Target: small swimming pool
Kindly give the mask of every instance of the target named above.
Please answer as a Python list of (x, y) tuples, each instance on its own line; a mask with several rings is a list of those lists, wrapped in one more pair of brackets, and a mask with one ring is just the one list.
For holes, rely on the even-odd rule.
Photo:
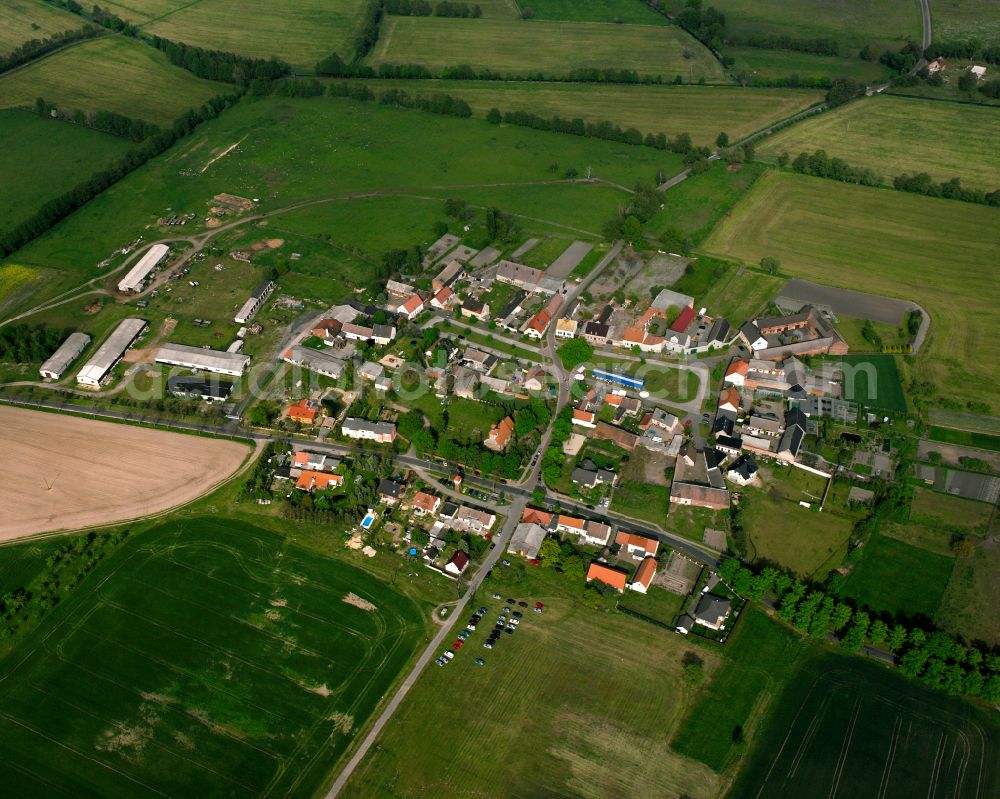
[(362, 528), (367, 530), (370, 529), (376, 518), (376, 516), (373, 511), (368, 511), (361, 523)]

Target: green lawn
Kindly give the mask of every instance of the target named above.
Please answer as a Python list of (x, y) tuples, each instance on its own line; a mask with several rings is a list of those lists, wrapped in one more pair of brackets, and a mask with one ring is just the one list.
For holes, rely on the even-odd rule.
[[(995, 714), (933, 691), (859, 657), (821, 650), (817, 645), (799, 664), (791, 680), (779, 694), (760, 732), (752, 739), (751, 752), (729, 795), (733, 799), (783, 799), (790, 796), (911, 797), (933, 794), (966, 798), (995, 794), (999, 786), (996, 765), (1000, 752), (1000, 733)], [(963, 754), (953, 759), (940, 753), (953, 751)]]
[(532, 19), (537, 20), (580, 21), (609, 22), (630, 24), (663, 25), (669, 24), (666, 17), (654, 11), (644, 4), (628, 0), (527, 0), (520, 5), (530, 8), (534, 13)]
[(620, 600), (619, 607), (623, 607), (662, 624), (670, 628), (674, 627), (678, 618), (688, 602), (688, 597), (675, 594), (657, 586), (651, 586), (645, 594), (634, 591), (626, 591)]
[(42, 118), (32, 112), (17, 110), (0, 111), (0, 137), (6, 144), (0, 151), (0, 172), (4, 177), (5, 192), (0, 193), (0, 231), (14, 227), (33, 213), (45, 202), (61, 194), (117, 160), (133, 146), (131, 142), (70, 123)]
[(118, 37), (88, 41), (34, 62), (0, 78), (0, 108), (32, 106), (38, 96), (60, 107), (91, 111), (106, 109), (167, 127), (187, 109), (199, 106), (214, 95), (231, 93), (231, 86), (197, 78), (191, 73), (169, 63), (165, 55), (134, 40)]
[(532, 21), (522, 22), (498, 19), (453, 19), (433, 17), (390, 17), (383, 23), (379, 39), (370, 57), (371, 63), (418, 63), (437, 70), (443, 67), (467, 65), (515, 76), (529, 74), (564, 75), (576, 68), (602, 68), (633, 69), (644, 75), (662, 76), (669, 80), (680, 74), (686, 82), (695, 82), (702, 78), (709, 82), (728, 83), (720, 65), (703, 46), (677, 27), (656, 25), (617, 25), (595, 22)]
[[(564, 250), (573, 243), (573, 239), (558, 237), (546, 237), (519, 258), (519, 262), (544, 270), (561, 255)], [(501, 306), (496, 308), (499, 310)]]
[(954, 560), (947, 556), (931, 552), (876, 533), (866, 546), (866, 551), (860, 563), (852, 570), (840, 595), (876, 612), (883, 612), (910, 617), (934, 618), (952, 572)]
[(1000, 323), (1000, 313), (989, 295), (976, 287), (990, 284), (1000, 248), (1000, 209), (850, 185), (788, 173), (767, 173), (717, 227), (703, 245), (708, 252), (756, 264), (765, 254), (780, 258), (783, 273), (837, 286), (913, 300), (924, 306), (933, 321), (930, 335), (917, 359), (917, 375), (931, 381), (941, 395), (963, 402), (972, 399), (995, 404), (995, 379), (972, 366), (987, 354)]
[[(586, 796), (594, 799), (644, 795), (707, 799), (721, 792), (722, 782), (704, 766), (674, 754), (667, 745), (672, 728), (690, 705), (690, 693), (681, 683), (682, 657), (694, 648), (678, 635), (631, 617), (588, 609), (579, 600), (582, 581), (571, 582), (552, 571), (531, 567), (518, 582), (488, 581), (471, 604), (487, 606), (488, 617), (447, 667), (429, 665), (344, 790), (350, 797), (460, 795), (483, 797), (539, 796)], [(544, 614), (527, 613), (513, 636), (504, 634), (492, 651), (481, 647), (492, 619), (503, 604), (489, 598), (494, 590), (508, 597), (545, 602)], [(717, 662), (716, 652), (695, 650), (710, 674)], [(486, 661), (481, 668), (472, 662), (479, 656)]]
[(846, 367), (853, 367), (854, 380), (844, 379), (844, 398), (876, 408), (893, 411), (903, 412), (907, 409), (905, 396), (894, 354), (871, 354), (848, 355), (836, 360), (845, 364), (845, 374), (850, 374)]
[(839, 56), (825, 56), (782, 50), (775, 50), (744, 47), (725, 48), (725, 55), (734, 58), (734, 73), (745, 73), (751, 77), (765, 80), (782, 79), (795, 75), (803, 79), (833, 79), (839, 77), (849, 77), (866, 84), (887, 80), (891, 75), (890, 71), (884, 66), (859, 59), (854, 52)]
[(840, 157), (852, 165), (871, 168), (891, 182), (892, 177), (905, 173), (928, 172), (937, 182), (959, 177), (963, 184), (989, 191), (1000, 188), (1000, 156), (994, 146), (997, 128), (1000, 123), (1000, 110), (985, 106), (932, 102), (879, 95), (843, 105), (831, 112), (815, 115), (764, 140), (759, 147), (760, 156), (771, 161), (784, 151), (793, 158), (801, 152), (822, 149), (831, 157)]
[(0, 55), (6, 55), (25, 42), (34, 39), (44, 39), (64, 31), (78, 29), (84, 24), (82, 19), (68, 12), (38, 0), (6, 0), (0, 7)]
[(929, 431), (928, 436), (931, 440), (995, 451), (1000, 451), (1000, 436), (951, 428), (932, 426)]
[[(57, 608), (3, 663), (0, 685), (0, 722), (7, 750), (0, 764), (6, 791), (15, 796), (68, 795), (133, 796), (159, 794), (213, 796), (299, 791), (312, 795), (327, 782), (334, 766), (422, 639), (426, 623), (420, 606), (355, 567), (313, 553), (261, 529), (214, 516), (165, 523), (129, 540)], [(362, 610), (343, 601), (350, 592), (374, 604), (375, 610)]]
[[(493, 107), (506, 111), (527, 111), (544, 116), (578, 117), (588, 122), (608, 120), (625, 128), (633, 127), (644, 133), (665, 133), (668, 137), (687, 132), (698, 145), (712, 146), (719, 132), (725, 130), (733, 140), (748, 135), (772, 122), (789, 116), (821, 99), (822, 93), (808, 90), (658, 85), (588, 84), (553, 82), (419, 80), (406, 82), (405, 88), (414, 93), (442, 92), (465, 99), (477, 115), (484, 115)], [(376, 91), (386, 86), (384, 81), (370, 81)]]
[(669, 524), (667, 515), (670, 503), (670, 490), (668, 486), (656, 485), (643, 482), (644, 476), (630, 477), (626, 472), (619, 481), (612, 496), (611, 510), (639, 520), (653, 523), (667, 529)]
[[(851, 353), (880, 352), (881, 348), (876, 350), (874, 345), (864, 338), (863, 331), (869, 320), (838, 314), (836, 328), (841, 335), (849, 345)], [(899, 327), (881, 322), (871, 322), (884, 345), (906, 345), (910, 339), (908, 332), (904, 327)]]
[(729, 320), (736, 326), (760, 314), (774, 298), (785, 281), (785, 279), (744, 268), (731, 266), (726, 271), (726, 276), (716, 282), (700, 301), (712, 315), (721, 316)]
[(989, 0), (932, 0), (934, 41), (964, 40), (976, 40), (988, 45), (1000, 44), (1000, 8)]
[(768, 617), (758, 609), (751, 607), (745, 610), (723, 649), (724, 665), (703, 690), (691, 712), (685, 717), (671, 745), (674, 750), (707, 765), (716, 772), (722, 772), (738, 757), (744, 747), (736, 739), (746, 737), (752, 740), (761, 716), (793, 671), (797, 662), (809, 645), (795, 633)]
[(662, 210), (652, 217), (646, 227), (649, 233), (659, 238), (666, 230), (674, 230), (695, 245), (700, 244), (716, 225), (744, 195), (765, 170), (764, 166), (756, 163), (737, 165), (732, 168), (721, 162), (716, 162), (704, 173), (693, 175), (665, 192)]

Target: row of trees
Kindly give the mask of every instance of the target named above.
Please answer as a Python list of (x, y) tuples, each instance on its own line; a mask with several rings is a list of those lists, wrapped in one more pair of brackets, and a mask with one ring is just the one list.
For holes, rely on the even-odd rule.
[(382, 0), (370, 0), (365, 9), (359, 31), (355, 39), (354, 54), (354, 60), (359, 61), (371, 52), (378, 39), (380, 32), (380, 25), (384, 11)]
[(1000, 188), (988, 193), (981, 190), (963, 187), (958, 177), (937, 183), (926, 173), (919, 173), (913, 175), (903, 174), (893, 179), (893, 187), (899, 190), (938, 197), (994, 206), (1000, 206)]
[(17, 363), (35, 363), (44, 361), (55, 352), (70, 331), (68, 330), (61, 331), (41, 325), (18, 324), (0, 327), (0, 362)]
[(164, 53), (172, 63), (204, 79), (232, 83), (244, 86), (255, 80), (273, 80), (289, 75), (292, 70), (287, 63), (274, 57), (267, 59), (253, 58), (223, 51), (211, 50), (171, 41), (161, 37), (155, 36), (149, 41), (154, 47)]
[(0, 236), (0, 257), (6, 256), (49, 229), (61, 220), (151, 158), (163, 152), (179, 139), (187, 135), (203, 122), (216, 117), (222, 110), (232, 105), (239, 97), (233, 95), (214, 97), (198, 109), (190, 109), (179, 118), (170, 129), (160, 131), (150, 136), (107, 168), (95, 173), (61, 195), (46, 202), (32, 215)]
[(967, 646), (946, 633), (892, 623), (838, 600), (835, 595), (797, 580), (771, 567), (754, 572), (734, 558), (729, 558), (720, 567), (720, 576), (739, 595), (756, 600), (774, 596), (779, 617), (807, 635), (823, 638), (832, 635), (847, 651), (858, 652), (866, 643), (899, 655), (898, 667), (903, 674), (919, 679), (931, 687), (955, 695), (978, 697), (991, 704), (1000, 702), (1000, 656)]
[(787, 35), (771, 34), (754, 34), (747, 36), (734, 35), (731, 38), (731, 45), (761, 49), (784, 50), (827, 56), (836, 56), (840, 54), (840, 47), (837, 41), (828, 37), (796, 38)]
[[(704, 8), (700, 0), (687, 0), (685, 6), (676, 14), (675, 19), (679, 25), (716, 52), (720, 50), (726, 35), (726, 20), (724, 14), (711, 6)], [(649, 4), (656, 10), (661, 10), (660, 3), (656, 0)]]
[(1000, 64), (1000, 45), (985, 45), (977, 40), (946, 40), (942, 41), (934, 41), (924, 52), (926, 58), (932, 60), (941, 57), (948, 57), (972, 60), (977, 60), (992, 64)]
[[(822, 150), (817, 150), (811, 154), (804, 152), (800, 153), (791, 163), (792, 169), (799, 173), (836, 180), (843, 182), (871, 186), (880, 186), (883, 182), (882, 176), (867, 168), (853, 167), (841, 158), (831, 158)], [(787, 153), (782, 153), (778, 159), (779, 165), (783, 166), (788, 163)]]
[(416, 109), (432, 113), (463, 118), (471, 117), (472, 113), (470, 106), (463, 100), (447, 94), (413, 95), (402, 89), (387, 89), (377, 94), (366, 85), (343, 82), (338, 84), (330, 84), (328, 92), (330, 96), (346, 97), (362, 101), (376, 101), (382, 105)]
[(5, 55), (0, 55), (0, 73), (8, 71), (56, 50), (70, 43), (96, 37), (102, 33), (101, 29), (91, 25), (86, 25), (80, 28), (56, 33), (44, 39), (32, 39), (22, 43)]
[(70, 111), (60, 109), (46, 101), (41, 96), (35, 100), (35, 113), (46, 118), (56, 118), (133, 141), (140, 142), (161, 131), (159, 127), (144, 120), (132, 118), (112, 111), (85, 111), (78, 109)]
[(451, 2), (451, 0), (442, 0), (434, 5), (426, 0), (386, 0), (385, 9), (387, 13), (398, 15), (415, 16), (427, 16), (473, 18), (481, 18), (482, 10), (478, 4), (471, 6), (463, 2)]

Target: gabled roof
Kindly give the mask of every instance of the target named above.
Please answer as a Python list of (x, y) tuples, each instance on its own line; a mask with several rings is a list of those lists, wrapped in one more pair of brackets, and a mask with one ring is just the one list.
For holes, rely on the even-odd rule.
[(448, 286), (444, 286), (434, 296), (433, 300), (439, 304), (444, 305), (454, 296), (454, 292)]
[(557, 521), (558, 525), (561, 526), (577, 530), (583, 530), (585, 522), (581, 519), (565, 515), (559, 515)]
[(382, 479), (378, 485), (378, 491), (379, 495), (397, 498), (405, 491), (405, 485), (396, 481), (387, 479)]
[(441, 501), (441, 497), (422, 491), (418, 491), (414, 497), (412, 502), (413, 506), (432, 513)]
[(509, 440), (514, 430), (514, 423), (511, 417), (507, 416), (499, 422), (491, 427), (488, 437), (495, 445), (500, 448), (504, 447)]
[(423, 308), (423, 302), (417, 294), (413, 294), (399, 307), (408, 314), (412, 314), (417, 312)]
[(469, 555), (458, 549), (447, 562), (446, 565), (454, 565), (461, 572), (468, 564), (470, 560)]
[(729, 366), (725, 373), (725, 377), (729, 377), (733, 375), (739, 375), (746, 377), (748, 373), (750, 365), (748, 361), (741, 359), (734, 359)]
[(678, 316), (670, 326), (670, 329), (679, 333), (684, 333), (690, 325), (697, 315), (694, 309), (689, 306), (685, 306)]
[(648, 589), (656, 573), (657, 560), (653, 557), (648, 555), (641, 563), (637, 570), (633, 579), (633, 583), (637, 583)]
[(616, 543), (622, 546), (627, 547), (631, 546), (643, 549), (648, 555), (654, 555), (658, 552), (659, 540), (636, 533), (632, 533), (623, 531), (619, 531), (616, 537)]
[(624, 591), (627, 583), (627, 574), (623, 571), (608, 566), (595, 561), (590, 564), (588, 569), (587, 576), (587, 581), (596, 580), (610, 586), (619, 591)]
[(721, 392), (718, 405), (720, 407), (727, 405), (731, 405), (735, 408), (739, 410), (741, 399), (740, 393), (736, 387), (732, 386), (728, 386)]
[(525, 523), (533, 523), (545, 527), (550, 526), (554, 517), (553, 514), (536, 508), (526, 507), (520, 520)]
[(592, 412), (574, 408), (573, 413), (573, 419), (574, 419), (589, 423), (593, 423), (596, 415)]

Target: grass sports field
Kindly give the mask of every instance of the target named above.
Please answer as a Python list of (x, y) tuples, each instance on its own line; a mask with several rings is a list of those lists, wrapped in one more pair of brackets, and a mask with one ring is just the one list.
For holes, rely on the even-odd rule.
[(706, 48), (677, 27), (654, 25), (617, 25), (601, 23), (540, 21), (512, 22), (508, 20), (390, 17), (383, 24), (379, 40), (370, 57), (372, 63), (418, 63), (434, 69), (467, 64), (477, 69), (487, 68), (506, 74), (544, 74), (563, 75), (576, 68), (603, 68), (608, 66), (671, 79), (680, 74), (686, 82), (695, 82), (702, 78), (709, 82), (728, 83), (725, 73)]
[[(143, 25), (143, 30), (149, 33), (193, 45), (263, 58), (278, 56), (298, 68), (309, 70), (332, 51), (338, 53), (346, 60), (353, 56), (354, 40), (359, 28), (365, 5), (364, 0), (295, 0), (278, 4), (264, 0), (242, 0), (237, 5), (228, 0), (198, 0), (192, 3), (177, 3), (177, 10), (161, 15), (153, 11), (153, 17)], [(148, 0), (125, 0), (121, 7), (142, 10)], [(161, 0), (151, 0), (150, 6), (161, 6)]]
[[(763, 3), (752, 0), (714, 0), (712, 5), (725, 15), (728, 34), (735, 36), (768, 35), (785, 35), (799, 39), (824, 37), (836, 40), (840, 45), (840, 53), (854, 55), (866, 44), (900, 48), (908, 37), (920, 41), (921, 23), (919, 8), (917, 3), (901, 3), (894, 0), (773, 0)], [(667, 6), (675, 9), (683, 6), (682, 0), (668, 0)]]
[(666, 17), (654, 11), (643, 3), (637, 3), (632, 0), (529, 0), (520, 5), (532, 8), (534, 20), (587, 21), (630, 24), (665, 25), (669, 24)]
[(956, 40), (977, 40), (987, 45), (1000, 44), (1000, 9), (997, 4), (988, 0), (934, 0), (932, 7), (934, 38), (941, 41)]
[(830, 157), (840, 157), (852, 165), (870, 167), (891, 182), (892, 177), (905, 173), (927, 172), (939, 182), (958, 176), (965, 185), (990, 191), (1000, 187), (1000, 156), (993, 145), (1000, 118), (1000, 108), (985, 106), (931, 102), (879, 95), (845, 105), (833, 111), (811, 117), (764, 140), (758, 150), (763, 158), (773, 160), (784, 151), (793, 158), (801, 152), (824, 149)]
[(212, 96), (231, 93), (231, 86), (197, 78), (191, 73), (170, 64), (165, 56), (152, 48), (130, 39), (114, 37), (88, 41), (43, 58), (0, 78), (0, 107), (33, 106), (38, 95), (61, 107), (72, 109), (113, 111), (167, 127), (188, 108), (200, 105)]
[(133, 145), (125, 140), (69, 123), (42, 118), (32, 112), (17, 110), (0, 111), (0, 139), (6, 143), (0, 150), (0, 172), (4, 177), (5, 192), (0, 193), (0, 230), (13, 227), (34, 212), (40, 205), (90, 177), (92, 173), (109, 165), (128, 151)]
[(311, 795), (321, 787), (338, 759), (411, 655), (425, 628), (419, 605), (356, 568), (297, 547), (280, 536), (215, 516), (167, 523), (132, 538), (41, 623), (0, 666), (0, 726), (6, 745), (0, 764), (5, 790), (13, 796), (152, 796)]
[[(485, 605), (490, 613), (448, 667), (429, 666), (344, 791), (348, 797), (510, 796), (572, 796), (601, 797), (686, 795), (696, 799), (718, 795), (722, 782), (704, 766), (674, 754), (668, 746), (669, 734), (691, 702), (691, 690), (681, 682), (682, 657), (691, 650), (704, 662), (707, 673), (713, 671), (718, 657), (714, 650), (696, 648), (673, 633), (630, 617), (587, 609), (579, 600), (579, 585), (546, 569), (512, 584), (487, 582), (472, 605)], [(492, 651), (481, 646), (502, 603), (489, 598), (495, 589), (510, 597), (544, 601), (543, 615), (527, 612), (514, 635), (504, 635)], [(478, 656), (487, 662), (481, 668), (472, 662)]]
[(910, 799), (917, 796), (947, 796), (956, 799), (984, 799), (1000, 791), (1000, 737), (995, 714), (946, 697), (859, 658), (816, 649), (801, 665), (776, 702), (730, 795), (734, 799), (782, 799), (793, 796), (884, 797), (888, 799)]
[[(732, 140), (746, 136), (771, 123), (789, 116), (822, 99), (821, 93), (813, 91), (717, 87), (642, 85), (436, 80), (406, 81), (403, 88), (414, 93), (443, 92), (464, 99), (477, 115), (484, 116), (493, 106), (505, 111), (527, 111), (546, 117), (581, 118), (589, 122), (610, 121), (625, 128), (634, 127), (644, 134), (664, 132), (669, 137), (688, 132), (696, 145), (713, 146), (719, 132), (725, 130)], [(399, 81), (371, 81), (374, 90), (398, 87)]]
[(839, 183), (787, 173), (766, 173), (703, 244), (708, 252), (755, 263), (767, 255), (779, 257), (783, 273), (837, 286), (913, 300), (925, 307), (932, 319), (931, 332), (917, 359), (917, 375), (932, 381), (939, 394), (965, 402), (973, 399), (995, 404), (996, 383), (974, 365), (987, 355), (1000, 324), (1000, 313), (988, 293), (978, 289), (990, 284), (1000, 248), (1000, 209)]
[(24, 42), (34, 39), (43, 39), (58, 33), (82, 27), (83, 21), (77, 16), (38, 0), (6, 0), (0, 7), (0, 55), (6, 55)]

